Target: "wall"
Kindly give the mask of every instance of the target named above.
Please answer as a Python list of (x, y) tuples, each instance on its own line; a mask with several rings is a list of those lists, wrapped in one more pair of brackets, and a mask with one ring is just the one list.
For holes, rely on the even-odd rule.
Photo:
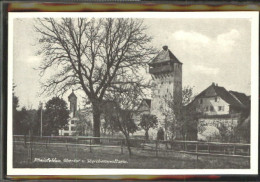
[[(204, 113), (202, 114), (211, 115), (220, 115), (229, 114), (229, 104), (224, 101), (224, 100), (217, 96), (214, 97), (198, 98), (194, 101), (197, 109), (199, 110), (197, 111)], [(213, 109), (212, 111), (210, 107), (213, 107)], [(221, 107), (221, 110), (219, 110), (219, 107)], [(217, 98), (217, 101), (214, 100)], [(202, 104), (201, 102), (202, 100)]]
[(151, 129), (148, 134), (154, 138), (157, 136), (157, 131), (159, 127), (165, 128), (164, 124), (165, 122), (165, 114), (169, 114), (169, 110), (167, 101), (176, 100), (180, 105), (182, 101), (182, 65), (177, 63), (174, 64), (168, 66), (172, 66), (174, 67), (173, 72), (167, 73), (163, 73), (159, 75), (153, 76), (152, 75), (153, 79), (154, 86), (152, 90), (151, 112), (151, 114), (153, 114), (157, 116), (158, 120), (159, 123), (157, 128), (155, 129)]
[(198, 122), (198, 139), (208, 141), (206, 140), (216, 141), (220, 141), (221, 139), (221, 132), (220, 130), (222, 126), (221, 127), (222, 123), (227, 130), (227, 132), (231, 133), (234, 132), (234, 128), (237, 126), (238, 122), (238, 118), (236, 117), (227, 117), (225, 118), (200, 118)]

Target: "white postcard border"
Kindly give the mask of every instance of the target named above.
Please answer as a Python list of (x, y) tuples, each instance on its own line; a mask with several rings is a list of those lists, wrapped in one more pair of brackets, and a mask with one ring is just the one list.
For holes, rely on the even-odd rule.
[[(53, 12), (44, 13), (22, 12), (23, 13), (12, 12), (8, 14), (8, 66), (8, 102), (7, 143), (7, 175), (176, 175), (199, 174), (207, 175), (208, 174), (257, 174), (258, 172), (258, 117), (258, 105), (259, 87), (258, 83), (259, 73), (259, 51), (259, 45), (258, 43), (259, 39), (258, 35), (259, 29), (259, 12), (239, 11), (241, 12), (119, 12), (106, 12), (70, 13), (51, 13)], [(128, 169), (80, 168), (37, 168), (13, 168), (13, 150), (12, 115), (12, 95), (13, 73), (13, 20), (16, 18), (34, 18), (36, 17), (93, 17), (97, 18), (106, 17), (119, 18), (117, 17), (148, 18), (218, 18), (244, 18), (251, 19), (251, 65), (251, 154), (250, 169)]]

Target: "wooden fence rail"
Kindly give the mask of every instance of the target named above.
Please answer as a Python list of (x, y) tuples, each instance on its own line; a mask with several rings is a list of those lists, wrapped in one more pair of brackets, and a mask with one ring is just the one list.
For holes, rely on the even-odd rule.
[[(200, 156), (229, 157), (236, 158), (244, 158), (248, 159), (250, 164), (250, 144), (236, 143), (205, 142), (195, 141), (183, 141), (179, 140), (169, 141), (151, 140), (137, 139), (130, 139), (130, 143), (131, 147), (146, 151), (150, 151), (155, 152), (155, 157), (160, 157), (159, 153), (164, 152), (175, 152), (187, 154), (191, 155), (195, 155), (197, 164)], [(126, 146), (126, 142), (124, 138), (100, 137), (73, 136), (41, 136), (43, 137), (35, 136), (32, 137), (20, 135), (13, 135), (13, 143), (14, 147), (19, 143), (24, 145), (24, 147), (28, 148), (28, 160), (32, 162), (33, 150), (33, 145), (42, 145), (47, 148), (52, 145), (57, 146), (66, 147), (67, 152), (70, 147), (85, 147), (89, 148), (89, 152), (92, 152), (93, 148), (103, 147), (106, 148), (118, 148), (121, 154), (125, 153), (124, 152), (124, 147)], [(95, 143), (95, 139), (99, 139), (101, 143)]]

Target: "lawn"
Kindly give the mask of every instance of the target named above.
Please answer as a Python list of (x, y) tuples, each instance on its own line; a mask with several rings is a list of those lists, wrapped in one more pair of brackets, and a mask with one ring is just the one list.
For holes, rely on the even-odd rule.
[(198, 168), (203, 169), (244, 169), (249, 168), (249, 163), (248, 159), (221, 157), (216, 157), (200, 156), (198, 162), (196, 162), (196, 156), (188, 154), (183, 154), (176, 152), (159, 152), (157, 158), (154, 151), (145, 151), (141, 149), (132, 148), (133, 156), (129, 157), (126, 147), (122, 155), (120, 147), (116, 148), (103, 148), (105, 147), (92, 148), (92, 152), (90, 152), (89, 148), (71, 146), (68, 151), (65, 146), (50, 146), (46, 147), (42, 145), (37, 145), (33, 147), (32, 163), (28, 159), (28, 148), (26, 148), (20, 144), (15, 146), (14, 150), (13, 163), (14, 168), (128, 168), (167, 169), (194, 169)]

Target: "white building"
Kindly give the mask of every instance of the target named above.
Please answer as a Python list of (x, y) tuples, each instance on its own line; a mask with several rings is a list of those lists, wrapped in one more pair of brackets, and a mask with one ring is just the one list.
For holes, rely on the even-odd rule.
[(198, 121), (198, 140), (210, 140), (217, 141), (221, 140), (221, 130), (223, 130), (223, 127), (226, 128), (226, 132), (232, 133), (238, 125), (240, 121), (247, 118), (250, 114), (250, 97), (243, 93), (232, 91), (228, 91), (223, 87), (219, 86), (213, 82), (211, 85), (196, 96), (194, 100), (190, 103), (188, 107), (191, 106), (200, 114)]

